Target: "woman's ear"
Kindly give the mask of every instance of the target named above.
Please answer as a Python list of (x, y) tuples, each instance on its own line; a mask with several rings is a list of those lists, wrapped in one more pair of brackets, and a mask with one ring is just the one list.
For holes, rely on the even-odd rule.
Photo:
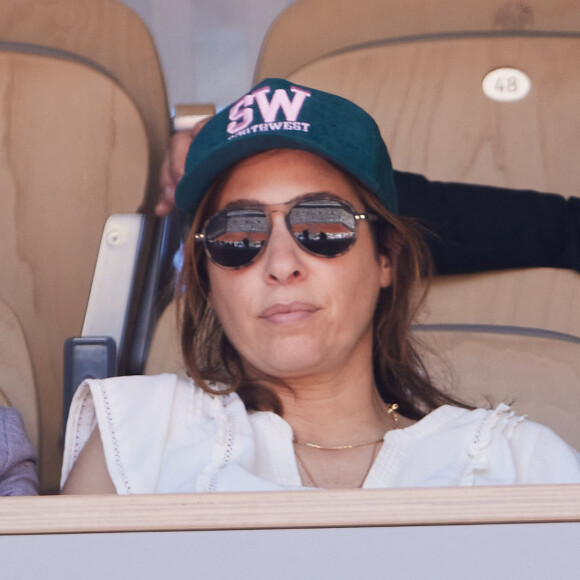
[(380, 287), (385, 288), (390, 286), (392, 282), (392, 277), (393, 273), (391, 261), (389, 257), (383, 254), (379, 254), (380, 276)]
[(400, 238), (397, 232), (393, 230), (388, 232), (387, 249), (384, 253), (379, 253), (379, 262), (381, 269), (381, 287), (384, 288), (388, 287), (392, 284), (393, 278), (397, 268), (397, 262), (401, 249), (401, 243)]

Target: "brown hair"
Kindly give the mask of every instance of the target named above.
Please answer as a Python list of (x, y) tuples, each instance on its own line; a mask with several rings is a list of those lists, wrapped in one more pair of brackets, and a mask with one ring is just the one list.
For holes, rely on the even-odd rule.
[(393, 273), (391, 286), (381, 289), (376, 307), (373, 328), (373, 368), (375, 380), (381, 398), (388, 404), (396, 402), (402, 414), (412, 419), (419, 419), (432, 410), (444, 404), (450, 404), (465, 407), (469, 407), (434, 385), (418, 353), (417, 345), (411, 334), (411, 325), (424, 302), (428, 292), (433, 270), (432, 258), (424, 236), (431, 235), (412, 218), (396, 216), (387, 211), (375, 195), (359, 185), (356, 191), (368, 210), (382, 218), (379, 222), (372, 222), (375, 243), (379, 253), (390, 258)]
[(221, 324), (209, 303), (209, 280), (207, 270), (207, 260), (203, 245), (195, 240), (195, 233), (200, 231), (205, 220), (215, 212), (218, 196), (233, 168), (233, 166), (218, 177), (204, 197), (195, 215), (188, 235), (184, 244), (183, 265), (178, 285), (177, 304), (177, 313), (181, 330), (181, 349), (186, 371), (200, 387), (212, 394), (224, 394), (236, 391), (248, 409), (261, 410), (271, 410), (282, 415), (282, 406), (280, 400), (273, 391), (261, 384), (248, 378), (239, 355), (225, 334)]
[[(372, 224), (374, 241), (377, 251), (390, 259), (393, 272), (393, 280), (390, 286), (381, 290), (374, 315), (373, 357), (374, 377), (381, 398), (388, 404), (397, 403), (402, 414), (412, 419), (418, 419), (442, 404), (464, 405), (433, 385), (411, 338), (411, 324), (426, 295), (432, 270), (432, 262), (428, 247), (418, 226), (411, 218), (398, 217), (389, 212), (376, 197), (351, 176), (338, 168), (350, 182), (366, 208), (381, 218)], [(258, 381), (248, 378), (239, 355), (226, 336), (221, 325), (208, 301), (209, 287), (206, 257), (202, 243), (196, 243), (195, 236), (207, 217), (215, 213), (218, 194), (229, 176), (229, 171), (218, 178), (205, 196), (196, 214), (184, 247), (184, 264), (181, 275), (178, 313), (182, 311), (181, 324), (181, 349), (187, 372), (197, 384), (213, 395), (236, 391), (249, 410), (271, 410), (282, 415), (282, 405), (276, 394)], [(263, 377), (271, 382), (276, 378)]]

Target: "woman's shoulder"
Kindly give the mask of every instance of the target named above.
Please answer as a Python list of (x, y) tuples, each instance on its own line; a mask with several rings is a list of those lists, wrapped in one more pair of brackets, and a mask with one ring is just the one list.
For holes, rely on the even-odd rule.
[(95, 423), (93, 417), (101, 424), (131, 424), (136, 426), (149, 424), (152, 420), (158, 423), (179, 419), (185, 420), (188, 424), (201, 423), (226, 413), (236, 415), (244, 411), (243, 403), (235, 393), (219, 394), (227, 388), (223, 385), (212, 383), (208, 385), (211, 392), (199, 386), (189, 377), (179, 374), (163, 374), (147, 376), (127, 376), (104, 379), (90, 379), (80, 385), (70, 409), (83, 422)]
[[(225, 395), (213, 394), (203, 389), (188, 377), (181, 375), (163, 374), (150, 376), (129, 376), (85, 381), (79, 388), (73, 399), (66, 432), (62, 482), (66, 481), (69, 472), (94, 429), (98, 425), (110, 472), (117, 490), (127, 490), (126, 481), (132, 481), (130, 489), (145, 491), (136, 483), (142, 481), (153, 481), (162, 463), (165, 450), (185, 447), (215, 431), (218, 424), (227, 423), (230, 417), (241, 418), (245, 410), (238, 396), (234, 394)], [(149, 472), (151, 477), (134, 477), (130, 474)], [(219, 393), (220, 385), (213, 385)]]
[(407, 429), (409, 437), (417, 443), (429, 441), (431, 446), (436, 441), (440, 442), (445, 441), (449, 444), (466, 446), (470, 455), (479, 455), (484, 449), (488, 451), (499, 444), (511, 446), (518, 449), (533, 448), (539, 439), (545, 439), (558, 438), (551, 430), (544, 426), (528, 419), (526, 415), (520, 414), (505, 403), (501, 403), (494, 408), (465, 408), (448, 405), (441, 406)]
[(470, 468), (467, 473), (480, 483), (580, 483), (580, 454), (549, 428), (518, 413), (508, 405), (502, 403), (493, 409), (465, 409), (448, 406), (441, 407), (434, 412), (435, 432), (460, 445), (464, 445), (468, 456)]
[(227, 390), (224, 385), (209, 383), (210, 392), (198, 385), (189, 377), (183, 374), (160, 374), (158, 375), (135, 375), (114, 377), (105, 379), (87, 379), (79, 388), (81, 395), (90, 393), (94, 399), (106, 398), (111, 401), (129, 401), (133, 404), (158, 402), (163, 401), (171, 401), (178, 397), (195, 398), (198, 404), (204, 403), (208, 404), (217, 399), (224, 398), (219, 392)]
[(150, 391), (174, 389), (186, 389), (195, 386), (192, 380), (184, 375), (166, 373), (157, 375), (137, 375), (119, 376), (102, 379), (88, 379), (83, 383), (89, 386), (92, 390), (97, 389), (110, 390), (108, 391), (121, 390), (127, 392), (135, 390)]
[(447, 405), (436, 410), (434, 414), (439, 415), (436, 422), (441, 429), (448, 428), (452, 429), (463, 426), (475, 428), (477, 440), (484, 442), (492, 436), (499, 436), (508, 441), (522, 441), (526, 440), (533, 444), (540, 440), (563, 441), (554, 431), (545, 425), (529, 418), (527, 414), (522, 414), (510, 406), (504, 403), (500, 403), (494, 408), (477, 408), (473, 409), (456, 407)]
[(432, 411), (407, 430), (418, 436), (429, 435), (438, 432), (465, 430), (481, 430), (485, 429), (489, 432), (515, 428), (519, 423), (526, 420), (526, 416), (519, 414), (506, 404), (501, 403), (493, 409), (477, 408), (467, 408), (449, 405), (444, 405)]

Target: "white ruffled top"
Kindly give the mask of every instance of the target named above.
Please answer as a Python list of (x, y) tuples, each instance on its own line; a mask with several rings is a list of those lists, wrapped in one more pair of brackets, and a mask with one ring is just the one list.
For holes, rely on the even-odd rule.
[[(157, 376), (140, 376), (86, 381), (77, 390), (71, 407), (66, 435), (62, 477), (62, 484), (95, 426), (99, 427), (110, 475), (119, 494), (281, 490), (302, 488), (292, 441), (292, 428), (282, 417), (270, 412), (248, 412), (238, 395), (211, 396), (187, 378), (166, 374)], [(580, 455), (549, 429), (519, 416), (506, 405), (501, 404), (494, 410), (468, 410), (451, 406), (441, 406), (410, 427), (388, 431), (380, 451), (362, 486), (368, 488), (558, 483), (580, 483)]]

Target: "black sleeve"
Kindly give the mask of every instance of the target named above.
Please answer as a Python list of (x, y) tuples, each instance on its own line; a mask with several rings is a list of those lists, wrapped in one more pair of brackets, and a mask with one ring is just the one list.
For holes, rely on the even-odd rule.
[(565, 268), (580, 271), (580, 198), (566, 199), (558, 195), (467, 184), (431, 182), (419, 175), (395, 171), (395, 182), (400, 196), (400, 214), (417, 218), (434, 234), (427, 236), (438, 274), (452, 274), (512, 268), (543, 267)]

